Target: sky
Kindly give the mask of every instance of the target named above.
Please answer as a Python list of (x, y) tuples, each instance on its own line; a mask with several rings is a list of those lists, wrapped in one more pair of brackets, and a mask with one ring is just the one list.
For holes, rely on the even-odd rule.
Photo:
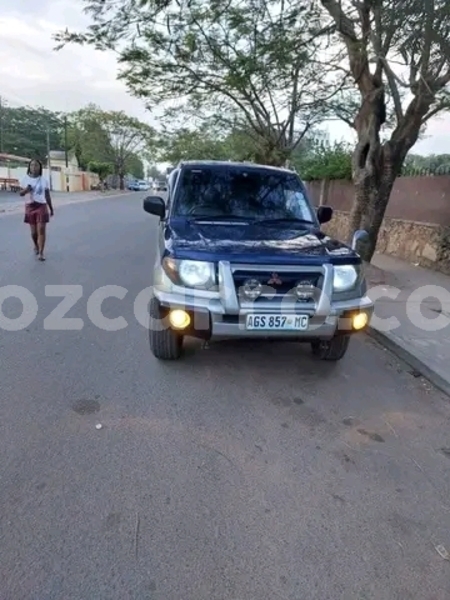
[[(92, 102), (107, 110), (121, 110), (155, 126), (157, 122), (144, 107), (142, 102), (129, 95), (124, 84), (117, 80), (118, 68), (114, 52), (100, 52), (90, 48), (71, 45), (58, 52), (54, 51), (55, 43), (51, 35), (64, 28), (77, 31), (83, 30), (88, 21), (81, 9), (81, 0), (14, 0), (14, 2), (4, 2), (0, 15), (0, 96), (11, 106), (25, 105), (42, 106), (55, 111), (70, 111), (79, 109)], [(450, 153), (450, 114), (430, 121), (424, 139), (418, 142), (411, 152), (423, 154)], [(333, 122), (327, 125), (331, 140), (340, 140), (352, 141), (352, 133), (346, 124)]]

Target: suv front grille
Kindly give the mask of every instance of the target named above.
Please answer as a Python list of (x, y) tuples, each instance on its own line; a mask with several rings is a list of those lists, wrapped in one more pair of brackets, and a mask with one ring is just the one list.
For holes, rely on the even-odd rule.
[[(291, 271), (287, 272), (265, 271), (259, 271), (236, 269), (233, 273), (233, 278), (237, 294), (240, 301), (249, 301), (244, 292), (244, 286), (248, 281), (258, 282), (263, 286), (263, 290), (256, 302), (261, 300), (266, 301), (269, 299), (288, 297), (303, 303), (313, 303), (317, 301), (317, 297), (323, 284), (323, 275), (319, 272), (311, 272)], [(298, 299), (295, 292), (297, 285), (301, 283), (304, 285), (306, 290), (308, 285), (316, 288), (315, 294), (309, 298)]]

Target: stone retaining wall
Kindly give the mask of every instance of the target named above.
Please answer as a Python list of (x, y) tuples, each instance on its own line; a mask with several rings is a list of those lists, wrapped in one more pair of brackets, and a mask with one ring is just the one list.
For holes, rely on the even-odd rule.
[[(378, 239), (376, 251), (389, 255), (429, 268), (450, 274), (450, 227), (445, 227), (433, 224), (389, 218), (385, 218)], [(346, 240), (347, 236), (349, 217), (349, 212), (334, 211), (333, 220), (322, 227), (324, 232), (340, 240)]]

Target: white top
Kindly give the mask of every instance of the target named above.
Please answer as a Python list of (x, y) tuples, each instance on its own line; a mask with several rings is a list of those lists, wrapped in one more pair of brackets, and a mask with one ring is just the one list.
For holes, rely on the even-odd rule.
[(36, 177), (32, 177), (28, 175), (25, 175), (21, 182), (21, 186), (24, 190), (29, 184), (33, 190), (25, 196), (25, 200), (26, 204), (34, 202), (44, 204), (46, 204), (45, 191), (46, 189), (49, 190), (50, 186), (45, 176)]

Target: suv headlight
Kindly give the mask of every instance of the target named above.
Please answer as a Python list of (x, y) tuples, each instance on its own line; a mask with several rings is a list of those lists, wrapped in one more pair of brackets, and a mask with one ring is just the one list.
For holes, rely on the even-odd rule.
[(200, 261), (182, 260), (179, 265), (179, 275), (182, 282), (189, 287), (205, 287), (214, 284), (215, 276), (214, 264), (207, 262)]
[(163, 268), (170, 279), (177, 285), (183, 285), (190, 288), (197, 288), (208, 289), (212, 287), (216, 284), (215, 266), (214, 263), (204, 261), (184, 260), (179, 260), (171, 258), (165, 258), (163, 261)]
[(352, 289), (356, 285), (359, 276), (359, 272), (355, 266), (351, 265), (334, 266), (333, 287), (333, 291), (338, 292), (345, 292)]

